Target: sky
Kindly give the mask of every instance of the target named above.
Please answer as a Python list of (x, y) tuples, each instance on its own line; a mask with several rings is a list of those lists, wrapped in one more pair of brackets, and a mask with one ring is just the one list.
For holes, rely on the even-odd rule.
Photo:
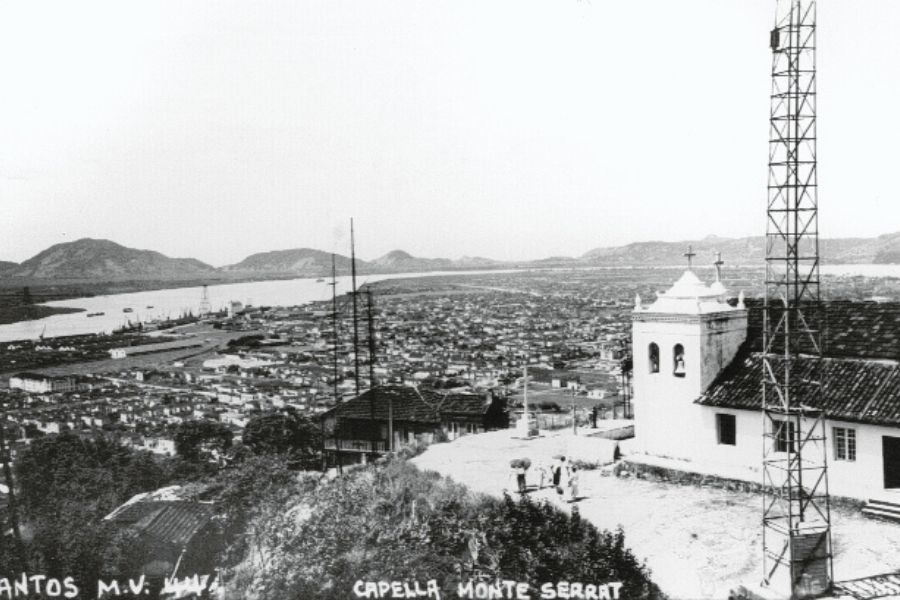
[[(371, 260), (396, 248), (424, 257), (482, 256), (514, 260), (580, 255), (594, 248), (642, 241), (761, 235), (765, 227), (765, 194), (771, 55), (768, 45), (775, 0), (276, 0), (108, 1), (51, 2), (37, 1), (0, 3), (0, 260), (22, 261), (53, 244), (91, 236), (221, 266), (256, 252), (302, 247), (349, 253), (349, 219), (354, 217), (358, 257)], [(818, 1), (818, 49), (820, 229), (823, 237), (873, 236), (900, 230), (896, 177), (900, 128), (900, 3), (895, 0)]]

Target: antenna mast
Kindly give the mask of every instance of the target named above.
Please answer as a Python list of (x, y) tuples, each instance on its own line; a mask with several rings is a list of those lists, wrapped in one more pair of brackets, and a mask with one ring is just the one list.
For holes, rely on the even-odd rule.
[(369, 368), (370, 388), (376, 388), (375, 379), (374, 367), (377, 361), (375, 332), (374, 325), (374, 304), (371, 286), (366, 285), (367, 305), (368, 333)]
[[(332, 301), (333, 353), (333, 391), (335, 402), (335, 408), (341, 404), (341, 400), (339, 396), (338, 383), (339, 372), (338, 365), (338, 318), (336, 288), (337, 284), (336, 277), (335, 254), (332, 252), (332, 282), (329, 284), (332, 288)], [(342, 473), (342, 468), (341, 449), (338, 418), (338, 412), (336, 409), (335, 414), (335, 427), (334, 432), (337, 464), (339, 473)]]
[[(375, 422), (376, 402), (376, 387), (374, 370), (376, 359), (376, 345), (373, 316), (373, 300), (371, 286), (367, 285), (365, 289), (367, 298), (368, 341), (368, 354), (370, 401), (370, 416), (373, 423)], [(379, 430), (373, 427), (373, 442), (377, 442), (379, 435)], [(376, 449), (373, 444), (373, 453)]]
[(353, 220), (351, 217), (351, 265), (352, 287), (353, 332), (354, 348), (354, 363), (355, 391), (357, 398), (360, 394), (359, 367), (359, 344), (358, 321), (357, 293), (356, 277), (355, 244)]
[(818, 597), (831, 591), (833, 576), (825, 426), (821, 400), (822, 380), (821, 372), (823, 312), (820, 295), (816, 139), (816, 0), (778, 0), (775, 26), (769, 38), (773, 54), (769, 149), (766, 249), (766, 291), (763, 322), (763, 418), (764, 434), (763, 479), (764, 494), (763, 533), (763, 584), (797, 599)]

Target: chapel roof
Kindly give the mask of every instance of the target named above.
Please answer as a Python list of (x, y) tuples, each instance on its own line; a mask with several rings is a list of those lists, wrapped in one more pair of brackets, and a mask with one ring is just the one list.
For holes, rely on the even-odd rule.
[(654, 314), (691, 315), (725, 312), (733, 312), (744, 309), (741, 305), (733, 306), (726, 302), (728, 292), (720, 280), (716, 280), (711, 286), (706, 285), (689, 267), (672, 286), (669, 290), (658, 292), (656, 300), (646, 306), (636, 301), (635, 314), (647, 313)]
[[(900, 425), (900, 303), (833, 301), (823, 303), (824, 328), (823, 339), (823, 358), (820, 362), (810, 354), (812, 344), (800, 343), (801, 353), (793, 362), (790, 372), (790, 380), (798, 383), (794, 397), (799, 403), (824, 411), (828, 418), (845, 421), (894, 426)], [(719, 375), (696, 403), (705, 406), (753, 410), (762, 409), (763, 338), (762, 333), (763, 304), (761, 300), (749, 300), (748, 305), (748, 337), (732, 361)], [(817, 380), (822, 382), (822, 392), (817, 394), (812, 384), (804, 384)], [(775, 369), (781, 364), (781, 359), (773, 359)]]

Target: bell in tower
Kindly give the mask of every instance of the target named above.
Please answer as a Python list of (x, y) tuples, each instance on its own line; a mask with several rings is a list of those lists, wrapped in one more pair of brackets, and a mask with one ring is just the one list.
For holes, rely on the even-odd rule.
[(673, 354), (674, 366), (673, 374), (677, 377), (684, 377), (686, 372), (685, 370), (684, 353), (684, 348), (680, 343), (674, 346)]

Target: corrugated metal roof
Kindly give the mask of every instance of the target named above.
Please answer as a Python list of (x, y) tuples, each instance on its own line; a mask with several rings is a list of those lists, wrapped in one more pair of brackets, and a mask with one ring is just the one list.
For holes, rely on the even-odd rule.
[(191, 339), (178, 340), (166, 342), (119, 347), (110, 349), (110, 353), (117, 351), (121, 351), (129, 355), (133, 354), (152, 353), (170, 350), (185, 349), (203, 345), (203, 341), (192, 337)]

